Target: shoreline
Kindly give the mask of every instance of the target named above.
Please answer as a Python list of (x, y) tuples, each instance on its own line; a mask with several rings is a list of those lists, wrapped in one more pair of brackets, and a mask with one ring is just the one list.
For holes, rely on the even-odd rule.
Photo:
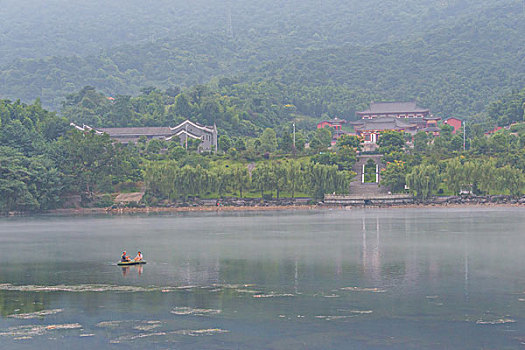
[[(525, 204), (513, 203), (445, 203), (441, 204), (433, 203), (429, 203), (413, 204), (379, 205), (356, 205), (352, 206), (336, 205), (279, 205), (257, 206), (219, 206), (221, 207), (209, 206), (179, 207), (155, 207), (133, 208), (83, 208), (57, 209), (45, 212), (44, 214), (73, 215), (113, 214), (114, 215), (131, 214), (170, 213), (201, 212), (245, 212), (268, 211), (288, 211), (335, 210), (374, 209), (418, 209), (441, 208), (525, 208)], [(27, 215), (23, 213), (20, 215)]]

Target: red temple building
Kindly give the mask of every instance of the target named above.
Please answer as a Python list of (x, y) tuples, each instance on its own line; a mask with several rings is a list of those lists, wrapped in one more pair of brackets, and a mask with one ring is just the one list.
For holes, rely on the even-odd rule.
[(444, 120), (443, 123), (449, 125), (453, 127), (454, 129), (452, 133), (455, 134), (462, 126), (462, 120), (452, 117)]
[(408, 118), (422, 118), (430, 116), (430, 110), (418, 107), (415, 102), (371, 102), (369, 109), (360, 112), (356, 112), (357, 116), (362, 119), (371, 119), (381, 117)]
[(378, 103), (372, 102), (367, 110), (355, 113), (361, 119), (351, 123), (354, 127), (357, 134), (363, 138), (364, 145), (366, 150), (374, 150), (377, 146), (377, 142), (382, 131), (395, 131), (407, 133), (414, 135), (419, 131), (423, 131), (435, 135), (439, 135), (439, 129), (436, 123), (442, 118), (433, 116), (428, 109), (418, 107), (415, 102), (384, 102)]
[(332, 120), (326, 120), (322, 121), (317, 124), (317, 128), (319, 129), (323, 128), (328, 127), (332, 128), (337, 131), (337, 130), (341, 130), (342, 126), (342, 124), (346, 124), (346, 120), (338, 119), (337, 117)]

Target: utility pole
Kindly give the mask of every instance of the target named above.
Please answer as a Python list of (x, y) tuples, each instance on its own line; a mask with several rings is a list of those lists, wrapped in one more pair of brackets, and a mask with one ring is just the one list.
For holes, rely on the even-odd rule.
[(295, 150), (296, 144), (296, 136), (295, 121), (293, 124), (293, 146)]
[(463, 121), (463, 149), (465, 153), (466, 147), (466, 121)]
[(188, 146), (188, 138), (187, 125), (188, 125), (186, 122), (185, 129), (186, 132), (185, 137), (185, 148), (187, 152)]

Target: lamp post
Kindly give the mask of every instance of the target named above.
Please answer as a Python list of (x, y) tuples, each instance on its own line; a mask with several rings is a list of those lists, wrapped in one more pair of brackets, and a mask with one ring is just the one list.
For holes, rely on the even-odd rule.
[(295, 122), (293, 122), (293, 148), (292, 150), (293, 152), (294, 157), (296, 153), (296, 135)]
[(466, 121), (464, 121), (463, 130), (464, 128), (463, 133), (463, 150), (465, 153), (466, 147)]

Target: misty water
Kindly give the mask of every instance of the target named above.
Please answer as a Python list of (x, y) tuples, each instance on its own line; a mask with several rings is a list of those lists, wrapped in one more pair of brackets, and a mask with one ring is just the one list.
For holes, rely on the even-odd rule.
[[(364, 349), (523, 348), (525, 341), (525, 276), (523, 267), (525, 242), (525, 210), (516, 208), (472, 209), (438, 209), (375, 209), (245, 213), (213, 213), (128, 216), (61, 217), (49, 216), (6, 218), (0, 220), (0, 341), (3, 349), (46, 348), (207, 349), (311, 349), (347, 348)], [(143, 267), (116, 267), (122, 249), (132, 255), (141, 249), (147, 262)]]

